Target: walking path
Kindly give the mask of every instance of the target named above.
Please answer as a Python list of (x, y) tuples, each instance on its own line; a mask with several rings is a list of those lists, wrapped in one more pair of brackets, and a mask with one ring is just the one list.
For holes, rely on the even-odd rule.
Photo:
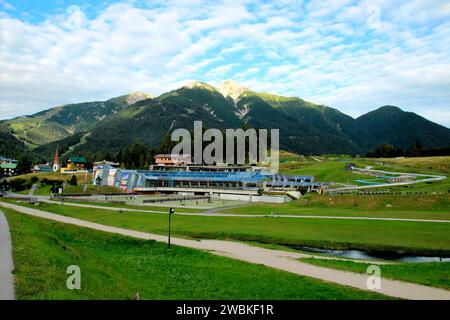
[[(196, 216), (225, 217), (255, 218), (269, 217), (278, 218), (293, 218), (316, 219), (333, 219), (356, 220), (370, 220), (393, 221), (422, 222), (445, 223), (450, 223), (450, 220), (424, 219), (402, 218), (365, 217), (341, 216), (330, 216), (308, 215), (280, 215), (276, 214), (272, 215), (254, 214), (243, 214), (223, 213), (219, 213), (220, 209), (229, 209), (227, 208), (217, 208), (213, 210), (209, 210), (204, 212), (194, 213), (180, 212), (176, 212), (177, 215)], [(48, 200), (44, 200), (43, 202), (54, 204), (66, 205), (71, 206), (107, 210), (116, 211), (139, 212), (166, 214), (168, 213), (163, 211), (145, 210), (106, 206), (65, 202), (64, 203)]]
[(14, 268), (12, 256), (12, 252), (11, 239), (9, 228), (6, 218), (2, 211), (0, 209), (0, 300), (15, 300), (14, 284), (14, 280), (12, 272)]
[[(176, 245), (209, 251), (210, 253), (256, 264), (261, 264), (273, 268), (304, 276), (310, 277), (341, 285), (348, 286), (364, 290), (368, 290), (367, 285), (368, 275), (349, 272), (316, 266), (298, 261), (304, 255), (292, 252), (288, 252), (251, 246), (243, 243), (217, 240), (202, 240), (198, 241), (173, 237), (171, 242)], [(109, 226), (73, 218), (3, 202), (0, 202), (0, 206), (10, 208), (22, 213), (33, 216), (116, 234), (148, 240), (154, 240), (160, 242), (167, 242), (167, 237), (159, 235), (121, 228)], [(399, 281), (381, 278), (381, 289), (375, 291), (385, 295), (407, 299), (431, 299), (450, 300), (450, 291)]]

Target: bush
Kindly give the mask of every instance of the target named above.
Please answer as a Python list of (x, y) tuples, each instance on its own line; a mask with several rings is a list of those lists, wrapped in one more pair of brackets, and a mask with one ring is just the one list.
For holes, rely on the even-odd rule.
[(32, 186), (30, 185), (31, 182), (24, 179), (18, 178), (19, 179), (14, 179), (9, 182), (9, 186), (11, 190), (16, 191), (21, 191), (26, 190), (28, 185)]

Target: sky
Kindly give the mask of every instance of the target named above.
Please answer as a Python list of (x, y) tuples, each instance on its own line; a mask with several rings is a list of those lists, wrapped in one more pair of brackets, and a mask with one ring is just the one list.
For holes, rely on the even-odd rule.
[(250, 0), (234, 1), (171, 0), (133, 1), (0, 0), (0, 119), (29, 114), (63, 104), (107, 99), (127, 93), (139, 91), (156, 95), (178, 88), (193, 80), (203, 81), (216, 86), (225, 80), (232, 79), (253, 90), (298, 97), (319, 104), (325, 104), (355, 117), (384, 105), (396, 105), (407, 111), (412, 111), (450, 128), (450, 1), (405, 1), (377, 0), (293, 1), (289, 0), (263, 1)]

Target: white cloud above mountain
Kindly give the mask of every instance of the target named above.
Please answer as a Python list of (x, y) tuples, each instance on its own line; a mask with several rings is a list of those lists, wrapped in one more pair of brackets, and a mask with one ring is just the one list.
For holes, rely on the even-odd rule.
[[(127, 92), (140, 91), (159, 94), (180, 86), (192, 78), (214, 84), (224, 79), (234, 79), (253, 89), (295, 96), (334, 107), (355, 117), (386, 104), (396, 105), (450, 127), (450, 6), (447, 1), (364, 1), (342, 0), (325, 3), (321, 1), (279, 1), (270, 3), (256, 0), (211, 2), (195, 0), (179, 2), (163, 1), (116, 1), (96, 7), (78, 1), (67, 7), (52, 8), (42, 5), (33, 10), (22, 8), (13, 1), (0, 1), (0, 119), (31, 113), (60, 104), (110, 98)], [(36, 17), (31, 14), (40, 10), (42, 14)]]

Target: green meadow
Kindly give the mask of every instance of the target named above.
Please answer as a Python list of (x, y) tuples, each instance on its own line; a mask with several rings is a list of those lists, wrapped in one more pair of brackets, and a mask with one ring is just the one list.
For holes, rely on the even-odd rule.
[(234, 208), (223, 209), (221, 213), (245, 214), (282, 215), (307, 215), (330, 216), (367, 217), (394, 218), (423, 219), (435, 219), (450, 220), (450, 203), (448, 194), (440, 195), (391, 195), (387, 194), (377, 195), (367, 195), (346, 194), (342, 195), (307, 195), (297, 200), (282, 204), (275, 204), (265, 203), (255, 204)]
[[(222, 239), (227, 239), (293, 246), (301, 246), (305, 245), (325, 248), (344, 249), (348, 248), (372, 250), (382, 250), (426, 254), (450, 254), (450, 223), (444, 223), (395, 221), (357, 220), (300, 218), (252, 217), (191, 216), (175, 215), (172, 221), (172, 230), (175, 235), (197, 238)], [(72, 217), (114, 226), (148, 232), (167, 234), (167, 215), (135, 212), (118, 212), (109, 210), (63, 206), (56, 204), (41, 203), (34, 208)]]
[[(18, 299), (112, 299), (133, 300), (138, 292), (141, 299), (343, 299), (387, 299), (381, 295), (326, 283), (261, 266), (212, 255), (203, 251), (173, 246), (170, 251), (165, 244), (125, 237), (54, 222), (21, 214), (9, 209), (2, 209), (6, 214), (12, 234), (16, 295)], [(72, 265), (80, 266), (81, 275), (81, 290), (70, 290), (66, 288), (67, 268)]]
[[(382, 278), (387, 278), (426, 285), (429, 286), (439, 287), (450, 290), (450, 262), (434, 262), (430, 263), (410, 263), (388, 264), (378, 265), (380, 269)], [(354, 272), (361, 273), (366, 273), (368, 267), (377, 263), (371, 263), (371, 264), (356, 262), (340, 260), (305, 258), (300, 261), (309, 263), (320, 266)]]

